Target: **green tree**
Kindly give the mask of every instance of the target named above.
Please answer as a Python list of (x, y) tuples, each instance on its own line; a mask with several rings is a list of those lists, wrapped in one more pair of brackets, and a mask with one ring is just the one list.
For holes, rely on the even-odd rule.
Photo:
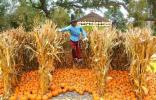
[(155, 11), (156, 7), (156, 0), (147, 0), (148, 4), (148, 7), (150, 11), (150, 16), (151, 20), (152, 18), (156, 18), (156, 9)]
[(50, 13), (56, 9), (54, 8), (60, 7), (64, 8), (68, 10), (72, 10), (71, 9), (75, 11), (81, 12), (82, 8), (95, 8), (97, 9), (102, 7), (106, 7), (106, 8), (112, 5), (114, 6), (118, 6), (122, 5), (126, 10), (127, 8), (127, 6), (126, 3), (124, 3), (129, 1), (127, 0), (123, 0), (126, 1), (125, 2), (119, 2), (121, 1), (116, 0), (112, 1), (114, 0), (30, 0), (31, 3), (34, 8), (42, 10), (49, 19), (50, 16), (51, 18)]
[(69, 24), (70, 18), (68, 14), (66, 9), (59, 7), (56, 9), (55, 9), (51, 15), (53, 17), (51, 17), (54, 22), (59, 26), (57, 27), (61, 27)]
[(37, 9), (34, 8), (29, 4), (30, 3), (23, 0), (21, 0), (20, 3), (20, 5), (18, 6), (16, 11), (9, 16), (9, 18), (10, 26), (15, 28), (21, 25), (27, 30), (25, 31), (29, 31), (34, 27), (35, 23), (42, 22), (44, 21), (45, 17), (43, 14), (43, 12), (41, 12)]
[(148, 18), (149, 16), (148, 20), (155, 21), (155, 22), (152, 26), (152, 28), (154, 31), (154, 35), (156, 35), (156, 10), (155, 11), (156, 7), (156, 0), (148, 0), (148, 6), (149, 10), (149, 14)]
[(147, 0), (131, 0), (129, 3), (129, 8), (128, 6), (129, 10), (129, 17), (133, 17), (135, 20), (133, 24), (135, 28), (136, 25), (138, 27), (139, 26), (140, 27), (145, 26), (145, 21), (148, 17), (148, 5)]
[(125, 31), (127, 29), (126, 24), (127, 21), (124, 17), (124, 16), (120, 10), (120, 7), (113, 6), (109, 7), (108, 11), (105, 12), (105, 14), (106, 18), (114, 20), (112, 21), (116, 23), (112, 23), (115, 24), (115, 27), (120, 30), (123, 31)]
[[(27, 30), (31, 29), (34, 25), (34, 20), (38, 19), (38, 22), (45, 22), (43, 21), (47, 18), (54, 20), (59, 26), (67, 24), (68, 20), (69, 22), (68, 14), (69, 14), (71, 10), (75, 12), (77, 14), (76, 15), (80, 16), (83, 14), (82, 9), (91, 8), (100, 9), (98, 8), (104, 7), (108, 9), (109, 10), (107, 11), (112, 13), (112, 10), (113, 9), (109, 7), (112, 6), (117, 9), (121, 6), (123, 6), (129, 13), (129, 18), (132, 17), (135, 19), (134, 24), (134, 26), (143, 26), (145, 25), (144, 20), (147, 18), (148, 8), (151, 8), (153, 19), (156, 15), (156, 9), (155, 11), (156, 5), (155, 7), (156, 1), (154, 0), (137, 0), (139, 1), (133, 0), (86, 0), (12, 0), (8, 2), (17, 2), (19, 3), (18, 7), (14, 7), (13, 10), (14, 12), (8, 14), (5, 12), (8, 12), (6, 8), (8, 7), (7, 2), (9, 1), (5, 0), (0, 0), (0, 21), (1, 21), (0, 25), (0, 29), (4, 29), (4, 28), (9, 26), (12, 27), (17, 27), (22, 24), (26, 29)], [(115, 14), (114, 18), (116, 18), (120, 27), (118, 28), (121, 28), (125, 26), (126, 25), (124, 25), (126, 21), (123, 17), (122, 13), (120, 11), (116, 11), (114, 12), (113, 13)], [(57, 16), (58, 14), (59, 11), (60, 16)], [(63, 20), (66, 22), (61, 21), (59, 20)]]
[(8, 4), (7, 3), (5, 0), (1, 0), (0, 3), (0, 31), (4, 30), (7, 26), (7, 18), (6, 13)]

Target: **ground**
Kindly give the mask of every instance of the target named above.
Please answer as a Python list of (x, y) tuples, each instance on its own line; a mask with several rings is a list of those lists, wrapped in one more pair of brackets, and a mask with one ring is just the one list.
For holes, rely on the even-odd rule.
[[(57, 68), (53, 74), (52, 81), (53, 79), (49, 92), (43, 97), (55, 100), (100, 100), (98, 94), (99, 86), (98, 88), (97, 76), (98, 76), (94, 70), (88, 69), (68, 68), (59, 68), (58, 70)], [(105, 100), (137, 100), (137, 99), (132, 86), (129, 79), (128, 71), (120, 71), (112, 70), (108, 72), (108, 77), (104, 99)], [(41, 96), (39, 90), (39, 83), (38, 85), (39, 79), (37, 71), (31, 71), (29, 72), (23, 73), (22, 77), (21, 75), (21, 80), (15, 90), (14, 96), (19, 96), (17, 97), (21, 99), (19, 100), (24, 100), (20, 97), (31, 98), (33, 98), (30, 100), (34, 100), (34, 98), (39, 98), (35, 100), (40, 100)], [(144, 100), (156, 100), (156, 75), (154, 74), (149, 73), (147, 76), (147, 80), (149, 89), (149, 93), (144, 98)], [(79, 98), (84, 98), (82, 99)]]

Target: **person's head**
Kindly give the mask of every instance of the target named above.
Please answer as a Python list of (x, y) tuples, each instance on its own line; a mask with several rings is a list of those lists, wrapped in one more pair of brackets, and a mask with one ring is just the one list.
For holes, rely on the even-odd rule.
[(70, 23), (72, 26), (76, 26), (77, 25), (77, 21), (79, 20), (77, 20), (75, 15), (73, 14), (71, 14), (71, 19)]
[(71, 24), (72, 26), (76, 26), (77, 25), (77, 21), (72, 21)]

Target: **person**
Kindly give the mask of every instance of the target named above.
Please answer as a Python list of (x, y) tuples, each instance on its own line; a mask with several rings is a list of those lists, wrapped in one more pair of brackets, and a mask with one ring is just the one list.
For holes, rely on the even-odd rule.
[(80, 41), (80, 35), (81, 33), (83, 37), (83, 41), (88, 41), (87, 34), (81, 26), (77, 25), (78, 19), (77, 20), (73, 14), (72, 13), (71, 18), (70, 25), (64, 28), (60, 29), (59, 28), (59, 32), (64, 32), (68, 31), (70, 34), (70, 45), (72, 49), (72, 56), (75, 64), (76, 63), (81, 63), (83, 61), (81, 56)]

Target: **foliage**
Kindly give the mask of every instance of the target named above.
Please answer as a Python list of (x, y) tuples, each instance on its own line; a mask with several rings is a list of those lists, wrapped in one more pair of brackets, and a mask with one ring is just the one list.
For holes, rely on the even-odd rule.
[(153, 34), (156, 35), (156, 9), (155, 11), (156, 7), (155, 4), (156, 6), (156, 1), (154, 0), (147, 0), (148, 4), (149, 14), (149, 16), (148, 16), (150, 20), (154, 20), (155, 21), (153, 25), (152, 26), (153, 31), (154, 30)]
[(120, 7), (110, 7), (107, 12), (105, 12), (106, 19), (107, 18), (113, 20), (113, 23), (116, 28), (122, 31), (125, 31), (127, 28), (126, 23), (127, 21), (124, 17), (124, 16), (120, 10)]
[(156, 9), (155, 11), (156, 5), (155, 7), (156, 1), (154, 0), (147, 0), (148, 6), (148, 7), (151, 11), (151, 15), (150, 18), (156, 18)]
[(155, 60), (151, 60), (149, 67), (148, 66), (147, 71), (151, 72), (156, 73), (156, 61)]
[(148, 2), (147, 4), (146, 0), (140, 0), (134, 1), (136, 0), (131, 0), (129, 4), (129, 17), (133, 17), (135, 19), (133, 24), (135, 28), (137, 26), (143, 27), (143, 25), (144, 27), (146, 23), (145, 22), (145, 21), (148, 17)]
[(59, 7), (53, 11), (51, 15), (51, 18), (53, 21), (54, 22), (59, 26), (57, 27), (62, 27), (69, 24), (70, 19), (68, 13), (66, 12), (68, 11), (63, 8)]
[(32, 7), (27, 3), (23, 1), (22, 1), (20, 5), (20, 6), (17, 7), (17, 9), (14, 13), (9, 16), (9, 20), (10, 26), (16, 28), (20, 26), (21, 25), (26, 29), (24, 30), (28, 31), (32, 30), (35, 25), (35, 24), (43, 22), (41, 23), (43, 23), (45, 19), (45, 16), (41, 13), (43, 12), (39, 12), (39, 10), (37, 10)]
[(7, 26), (7, 18), (6, 13), (8, 5), (5, 1), (6, 0), (1, 0), (0, 3), (0, 31), (5, 29)]

